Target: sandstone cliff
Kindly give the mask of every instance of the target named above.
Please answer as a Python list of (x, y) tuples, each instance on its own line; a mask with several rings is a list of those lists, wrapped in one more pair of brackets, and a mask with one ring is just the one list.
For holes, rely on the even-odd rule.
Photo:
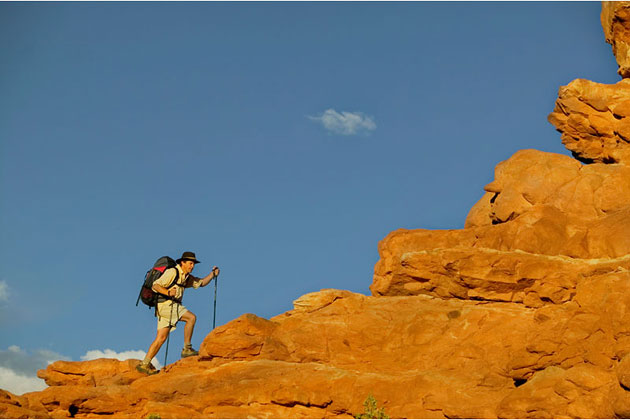
[[(630, 84), (625, 80), (611, 86), (579, 79), (562, 88), (549, 120), (562, 134), (562, 141), (576, 158), (526, 149), (496, 166), (495, 179), (470, 211), (463, 230), (396, 230), (381, 241), (370, 297), (341, 290), (322, 290), (296, 299), (293, 310), (268, 320), (249, 313), (213, 331), (204, 341), (199, 356), (170, 364), (158, 375), (146, 377), (134, 371), (136, 361), (56, 362), (38, 374), (50, 385), (45, 391), (16, 396), (0, 390), (0, 417), (145, 418), (154, 413), (163, 418), (235, 417), (348, 418), (363, 411), (363, 401), (372, 393), (391, 417), (435, 418), (630, 417), (630, 183)], [(603, 3), (602, 15), (603, 30), (617, 57), (623, 78), (630, 74), (628, 55), (630, 6), (626, 3)]]
[(619, 66), (618, 73), (624, 78), (630, 76), (630, 2), (624, 1), (603, 1), (602, 6), (601, 21), (604, 31), (606, 41), (612, 45), (612, 49)]

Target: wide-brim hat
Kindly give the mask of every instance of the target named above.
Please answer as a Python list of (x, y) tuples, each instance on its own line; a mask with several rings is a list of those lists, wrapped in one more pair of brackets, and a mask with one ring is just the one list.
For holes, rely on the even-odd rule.
[(175, 261), (178, 263), (180, 263), (182, 261), (189, 260), (194, 262), (197, 264), (201, 262), (197, 260), (196, 257), (195, 253), (193, 252), (185, 251), (180, 258)]

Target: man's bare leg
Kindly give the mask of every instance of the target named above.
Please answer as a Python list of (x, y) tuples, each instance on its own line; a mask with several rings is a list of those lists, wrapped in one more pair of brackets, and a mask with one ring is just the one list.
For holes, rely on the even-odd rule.
[(196, 321), (196, 317), (194, 313), (188, 311), (181, 316), (180, 320), (186, 323), (184, 330), (184, 347), (191, 345), (192, 336), (193, 334)]
[(158, 330), (156, 337), (152, 344), (150, 346), (145, 359), (146, 360), (150, 361), (156, 356), (164, 342), (166, 341), (170, 332), (170, 327), (165, 327)]
[(165, 327), (158, 330), (155, 339), (150, 346), (148, 351), (144, 359), (137, 368), (140, 372), (149, 374), (156, 373), (155, 368), (151, 366), (151, 361), (159, 351), (161, 347), (168, 337), (171, 327)]
[(186, 312), (180, 319), (186, 323), (184, 330), (184, 341), (185, 339), (184, 347), (181, 354), (181, 358), (198, 355), (198, 351), (194, 350), (192, 347), (191, 341), (193, 333), (196, 320), (196, 316), (191, 312)]

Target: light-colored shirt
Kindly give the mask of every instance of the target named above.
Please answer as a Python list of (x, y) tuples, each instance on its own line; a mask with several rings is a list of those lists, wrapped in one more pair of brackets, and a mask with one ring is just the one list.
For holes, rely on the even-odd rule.
[(179, 264), (174, 267), (168, 269), (153, 283), (165, 288), (169, 287), (175, 278), (177, 271), (179, 271), (179, 276), (177, 282), (172, 286), (176, 287), (176, 294), (173, 298), (176, 300), (181, 301), (183, 296), (184, 290), (186, 288), (192, 287), (196, 289), (200, 287), (202, 280), (190, 274), (185, 274)]

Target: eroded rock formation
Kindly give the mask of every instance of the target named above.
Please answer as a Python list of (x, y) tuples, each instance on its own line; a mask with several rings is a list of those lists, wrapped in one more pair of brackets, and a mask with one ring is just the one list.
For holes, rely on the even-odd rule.
[(446, 231), (414, 230), (399, 230), (391, 233), (379, 245), (380, 261), (376, 264), (371, 292), (378, 296), (429, 294), (441, 298), (476, 299), (522, 303), (533, 307), (570, 301), (580, 280), (591, 275), (630, 269), (630, 167), (623, 165), (608, 165), (602, 164), (582, 165), (570, 157), (531, 150), (523, 150), (497, 166), (494, 181), (485, 187), (486, 193), (471, 210), (466, 221), (466, 229)]
[(612, 45), (612, 51), (616, 58), (619, 67), (618, 72), (623, 78), (630, 77), (630, 2), (624, 1), (603, 1), (602, 6), (601, 21), (605, 36), (606, 41)]
[(630, 79), (624, 79), (614, 85), (601, 84), (582, 79), (578, 79), (565, 86), (561, 87), (554, 111), (549, 115), (549, 120), (562, 134), (562, 143), (571, 151), (575, 157), (583, 162), (621, 163), (630, 164)]
[(376, 395), (391, 416), (420, 418), (465, 417), (609, 417), (630, 411), (630, 401), (623, 387), (630, 382), (630, 362), (624, 357), (630, 344), (630, 309), (622, 304), (630, 291), (627, 270), (593, 276), (580, 282), (571, 301), (561, 305), (548, 305), (535, 309), (512, 303), (438, 298), (429, 295), (411, 296), (369, 297), (345, 291), (327, 290), (303, 296), (294, 303), (295, 309), (267, 321), (249, 313), (213, 331), (204, 342), (199, 358), (183, 360), (166, 367), (162, 373), (148, 378), (130, 374), (130, 366), (139, 361), (118, 362), (104, 359), (90, 362), (56, 362), (39, 374), (51, 385), (47, 390), (18, 397), (6, 394), (6, 417), (22, 413), (34, 417), (104, 417), (145, 418), (153, 413), (166, 417), (313, 417), (347, 417), (362, 412), (362, 403), (368, 394)]
[[(630, 85), (624, 80), (610, 87), (579, 79), (562, 88), (550, 120), (562, 134), (562, 141), (575, 157), (524, 149), (496, 167), (495, 180), (485, 187), (485, 193), (468, 214), (464, 230), (396, 230), (379, 242), (380, 259), (376, 265), (370, 296), (330, 289), (308, 294), (295, 301), (293, 310), (267, 320), (248, 313), (214, 331), (203, 341), (199, 357), (182, 360), (165, 367), (158, 375), (146, 377), (133, 370), (137, 361), (55, 362), (39, 373), (49, 386), (46, 390), (19, 396), (0, 391), (0, 417), (145, 418), (154, 414), (164, 418), (268, 418), (349, 418), (363, 411), (363, 402), (371, 393), (392, 417), (433, 418), (605, 418), (630, 416), (630, 133)], [(627, 3), (604, 3), (601, 23), (620, 63), (620, 72), (625, 78), (627, 49)]]

